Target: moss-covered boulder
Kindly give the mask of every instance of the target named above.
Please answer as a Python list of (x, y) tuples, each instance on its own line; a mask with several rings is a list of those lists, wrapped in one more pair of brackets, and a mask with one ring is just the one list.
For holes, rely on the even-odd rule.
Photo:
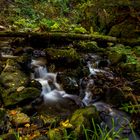
[(72, 115), (70, 119), (70, 124), (72, 124), (74, 128), (73, 132), (72, 132), (74, 136), (79, 137), (81, 135), (83, 135), (83, 127), (86, 127), (84, 128), (91, 130), (89, 129), (93, 126), (92, 121), (93, 118), (95, 122), (99, 121), (100, 118), (98, 112), (94, 106), (90, 106), (92, 107), (88, 107), (76, 110)]
[(9, 89), (5, 90), (3, 88), (3, 92), (2, 95), (3, 101), (5, 106), (13, 106), (17, 105), (24, 106), (26, 105), (35, 99), (40, 96), (41, 91), (36, 88), (32, 87), (29, 87), (25, 88), (25, 87), (21, 90), (18, 89), (16, 90)]
[(98, 47), (97, 42), (93, 41), (89, 41), (85, 42), (86, 41), (81, 41), (77, 43), (76, 41), (75, 46), (76, 47), (78, 51), (86, 53), (87, 52), (91, 52), (89, 53), (93, 52), (94, 53), (100, 50), (101, 48)]
[(1, 85), (0, 89), (3, 102), (5, 106), (10, 106), (20, 104), (24, 105), (26, 100), (28, 102), (32, 100), (33, 100), (40, 95), (41, 89), (40, 87), (39, 89), (32, 87), (26, 87), (29, 86), (31, 82), (29, 84), (29, 76), (28, 76), (23, 72), (21, 67), (17, 61), (17, 60), (8, 59), (6, 62), (6, 65), (2, 72), (0, 76), (1, 81)]
[(2, 72), (0, 76), (1, 82), (1, 83), (5, 88), (9, 88), (16, 89), (21, 86), (25, 86), (28, 82), (29, 81), (29, 77), (26, 76), (24, 72), (21, 71), (21, 67), (20, 66), (17, 62), (16, 60), (8, 59), (6, 63), (6, 65)]
[(112, 27), (109, 33), (109, 35), (117, 37), (126, 38), (131, 38), (129, 39), (133, 38), (137, 38), (138, 36), (138, 34), (134, 31), (136, 31), (136, 27), (138, 23), (134, 20), (135, 19), (131, 17), (129, 18), (128, 18), (120, 23), (117, 24), (113, 26)]
[(108, 49), (108, 54), (107, 52), (108, 57), (111, 62), (111, 64), (114, 64), (112, 65), (117, 64), (120, 62), (125, 62), (126, 61), (126, 57), (125, 46), (121, 44), (118, 44), (113, 47), (109, 48)]
[[(104, 0), (100, 0), (96, 1), (89, 1), (75, 2), (77, 11), (78, 11), (79, 20), (78, 21), (89, 31), (99, 31), (108, 34), (121, 37), (134, 37), (134, 38), (138, 36), (136, 30), (139, 30), (140, 26), (139, 25), (138, 12), (139, 14), (139, 5), (140, 5), (138, 1), (135, 1), (135, 3), (132, 1), (128, 1), (120, 0), (116, 1)], [(77, 16), (76, 11), (75, 14), (72, 16), (76, 18), (77, 18)], [(80, 18), (83, 17), (85, 18)]]
[(140, 64), (139, 57), (136, 56), (137, 51), (135, 51), (138, 49), (134, 48), (136, 49), (134, 52), (134, 49), (130, 48), (132, 47), (121, 45), (122, 44), (118, 44), (113, 47), (109, 48), (108, 49), (108, 57), (112, 64), (118, 65), (121, 69), (123, 73), (134, 72), (139, 72), (140, 70)]
[(140, 72), (140, 63), (139, 58), (132, 54), (133, 55), (129, 54), (131, 55), (127, 55), (126, 59), (127, 57), (126, 63), (123, 62), (119, 64), (119, 67), (122, 69), (123, 73), (137, 72)]
[(78, 53), (77, 53), (75, 49), (71, 48), (61, 49), (47, 48), (46, 51), (46, 55), (47, 59), (50, 64), (53, 63), (57, 66), (62, 67), (68, 67), (75, 68), (79, 66), (80, 64), (80, 57)]
[(71, 94), (78, 94), (79, 92), (79, 87), (78, 83), (75, 78), (68, 76), (64, 73), (58, 73), (57, 76), (57, 81), (66, 92), (66, 93)]

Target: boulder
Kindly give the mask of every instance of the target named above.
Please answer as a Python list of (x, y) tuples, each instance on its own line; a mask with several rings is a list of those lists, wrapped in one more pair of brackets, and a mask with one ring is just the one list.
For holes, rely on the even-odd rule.
[(60, 49), (48, 48), (44, 51), (46, 51), (46, 57), (48, 61), (50, 64), (53, 63), (57, 66), (60, 67), (70, 67), (71, 65), (71, 68), (77, 68), (80, 64), (80, 58), (79, 54), (75, 51), (76, 50), (72, 48)]
[(108, 53), (107, 51), (108, 58), (111, 62), (112, 65), (115, 65), (119, 63), (120, 62), (125, 62), (126, 61), (125, 46), (121, 44), (118, 44), (113, 47), (109, 48), (108, 49)]
[(75, 46), (76, 47), (78, 51), (86, 53), (84, 52), (96, 52), (100, 50), (101, 48), (98, 47), (97, 42), (93, 41), (81, 41), (77, 43), (76, 41)]
[(1, 82), (1, 94), (3, 101), (4, 105), (7, 106), (11, 106), (19, 104), (25, 105), (26, 101), (29, 102), (33, 100), (40, 95), (41, 90), (38, 89), (34, 87), (27, 87), (29, 84), (29, 77), (22, 71), (20, 66), (16, 60), (7, 59), (6, 65), (2, 72), (0, 76)]
[(20, 66), (17, 62), (16, 60), (8, 59), (6, 63), (6, 65), (2, 72), (0, 76), (1, 82), (1, 83), (4, 87), (8, 89), (9, 88), (16, 89), (21, 86), (25, 86), (28, 83), (29, 79), (25, 74), (25, 73), (21, 71), (21, 67)]
[(19, 88), (16, 90), (7, 89), (9, 90), (3, 90), (2, 96), (3, 100), (5, 106), (10, 106), (8, 107), (13, 106), (19, 105), (20, 106), (24, 106), (31, 102), (35, 99), (40, 96), (41, 91), (36, 88), (30, 87), (26, 87), (28, 88), (25, 88), (21, 90), (18, 91)]
[(83, 126), (87, 129), (91, 130), (89, 129), (93, 126), (92, 121), (93, 118), (95, 122), (99, 121), (100, 118), (98, 112), (94, 106), (89, 106), (91, 107), (87, 107), (76, 110), (72, 115), (70, 119), (70, 125), (71, 123), (73, 127), (73, 131), (72, 132), (74, 136), (79, 137), (81, 135), (83, 135)]

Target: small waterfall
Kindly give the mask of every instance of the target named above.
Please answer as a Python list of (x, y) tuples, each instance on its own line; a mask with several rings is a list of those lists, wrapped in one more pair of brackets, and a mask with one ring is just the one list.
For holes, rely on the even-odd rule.
[(39, 78), (41, 79), (35, 79), (40, 82), (42, 86), (42, 90), (41, 95), (45, 95), (47, 93), (51, 91), (51, 88), (47, 80), (43, 79)]
[(47, 69), (45, 65), (45, 63), (44, 63), (40, 60), (32, 60), (31, 65), (33, 69), (34, 67), (34, 74), (33, 78), (41, 78), (45, 77), (46, 73), (47, 73)]
[[(93, 57), (89, 56), (92, 58), (94, 58), (94, 60), (92, 60), (92, 59), (87, 61), (87, 67), (89, 68), (90, 74), (89, 76), (99, 74), (97, 73), (101, 73), (105, 75), (105, 76), (111, 78), (109, 79), (113, 79), (114, 78), (113, 73), (114, 72), (111, 72), (107, 66), (108, 66), (110, 62), (109, 61), (109, 60), (104, 61), (102, 60), (103, 61), (99, 60), (102, 58), (96, 56), (95, 54), (96, 57), (95, 58), (93, 53)], [(101, 68), (98, 68), (100, 64), (100, 67), (103, 67)]]
[[(99, 111), (102, 121), (100, 125), (103, 130), (107, 127), (110, 130), (114, 129), (112, 130), (115, 132), (121, 131), (118, 135), (123, 138), (123, 137), (127, 138), (126, 137), (130, 140), (139, 140), (140, 138), (138, 134), (134, 132), (133, 132), (131, 124), (131, 117), (126, 113), (116, 109), (112, 108), (112, 106), (100, 100), (101, 101), (95, 101), (97, 100), (93, 99), (93, 94), (91, 90), (93, 88), (90, 86), (94, 84), (92, 77), (96, 76), (99, 73), (103, 74), (104, 76), (110, 79), (114, 79), (114, 74), (110, 71), (107, 69), (100, 67), (102, 68), (98, 68), (98, 66), (100, 63), (98, 59), (97, 59), (98, 57), (91, 57), (91, 54), (90, 57), (90, 61), (88, 58), (87, 65), (89, 69), (90, 73), (90, 74), (87, 79), (88, 79), (87, 82), (86, 87), (84, 91), (85, 95), (83, 99), (82, 100), (85, 106), (95, 106), (98, 111)], [(93, 60), (92, 58), (94, 58), (94, 61)], [(120, 129), (121, 129), (123, 130), (120, 131)], [(95, 59), (96, 58), (96, 61)]]
[(77, 100), (80, 98), (76, 95), (71, 95), (66, 93), (57, 82), (56, 79), (57, 74), (56, 73), (52, 73), (48, 72), (46, 67), (43, 65), (42, 61), (38, 60), (33, 60), (31, 64), (32, 68), (34, 68), (34, 72), (33, 75), (34, 79), (38, 81), (42, 86), (42, 90), (41, 95), (43, 98), (44, 103), (43, 103), (47, 109), (53, 108), (54, 110), (58, 108), (61, 110), (64, 108), (70, 109), (69, 103), (73, 101), (75, 102), (75, 105), (80, 105), (81, 101)]
[(45, 76), (47, 72), (47, 70), (46, 66), (40, 66), (36, 67), (34, 71), (35, 71), (35, 76), (34, 74), (35, 78), (41, 78), (45, 77)]

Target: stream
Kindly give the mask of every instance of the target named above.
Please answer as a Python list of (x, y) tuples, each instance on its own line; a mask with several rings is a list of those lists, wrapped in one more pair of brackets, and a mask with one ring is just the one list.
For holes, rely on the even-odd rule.
[[(115, 75), (109, 68), (110, 62), (108, 59), (103, 59), (99, 56), (98, 55), (89, 53), (84, 56), (85, 60), (85, 64), (88, 68), (90, 73), (87, 77), (84, 77), (76, 81), (74, 78), (68, 77), (68, 82), (80, 87), (79, 93), (77, 94), (70, 94), (66, 92), (61, 84), (58, 80), (63, 72), (58, 72), (54, 73), (48, 71), (46, 61), (44, 57), (39, 57), (31, 58), (31, 62), (30, 67), (31, 65), (32, 72), (30, 76), (31, 81), (32, 79), (37, 81), (41, 84), (42, 88), (42, 90), (40, 96), (34, 101), (32, 103), (33, 108), (40, 110), (46, 111), (52, 113), (56, 112), (61, 114), (68, 114), (73, 110), (87, 106), (95, 106), (99, 112), (101, 117), (102, 121), (100, 125), (103, 129), (107, 126), (109, 130), (114, 129), (114, 131), (118, 131), (121, 127), (123, 130), (120, 135), (122, 137), (127, 137), (131, 140), (140, 140), (139, 134), (138, 136), (137, 133), (133, 133), (133, 131), (131, 128), (131, 117), (126, 113), (116, 109), (109, 104), (104, 102), (100, 96), (96, 95), (94, 95), (92, 91), (94, 86), (98, 79), (96, 79), (98, 74), (104, 75), (104, 77), (106, 77), (111, 80), (114, 79)], [(1, 57), (4, 58), (8, 58), (12, 59), (17, 56), (12, 56), (12, 50), (7, 50), (9, 49), (5, 48), (1, 51)], [(114, 123), (111, 123), (113, 119)]]
[[(104, 68), (97, 68), (100, 63), (100, 57), (94, 54), (88, 54), (87, 65), (89, 69), (90, 73), (88, 77), (86, 77), (86, 82), (84, 81), (85, 79), (80, 79), (80, 89), (81, 93), (79, 93), (79, 96), (77, 95), (68, 94), (64, 91), (59, 83), (57, 83), (57, 75), (59, 75), (59, 73), (52, 73), (48, 72), (48, 71), (45, 64), (43, 66), (43, 61), (38, 59), (33, 59), (31, 63), (32, 67), (36, 67), (34, 69), (33, 78), (38, 81), (39, 81), (42, 86), (41, 99), (42, 99), (40, 103), (42, 104), (43, 103), (45, 107), (46, 110), (52, 109), (56, 111), (61, 112), (61, 110), (65, 109), (70, 110), (68, 103), (72, 101), (74, 102), (73, 106), (81, 107), (88, 106), (95, 106), (100, 113), (100, 116), (102, 120), (101, 125), (103, 130), (106, 126), (107, 127), (111, 130), (112, 129), (117, 132), (121, 129), (123, 129), (120, 135), (122, 137), (127, 137), (131, 140), (139, 140), (140, 138), (136, 133), (132, 132), (131, 124), (131, 120), (130, 116), (126, 113), (118, 110), (114, 108), (110, 105), (100, 100), (100, 97), (93, 97), (92, 90), (91, 92), (91, 87), (93, 86), (95, 81), (92, 77), (96, 76), (96, 74), (101, 73), (110, 79), (114, 79), (114, 73), (110, 71), (108, 67), (110, 63), (109, 60), (104, 61), (106, 64)], [(83, 98), (79, 98), (80, 94), (82, 94)], [(93, 67), (96, 65), (96, 68)], [(33, 104), (36, 106), (36, 103)], [(114, 123), (111, 122), (113, 121)], [(65, 111), (66, 114), (66, 110)]]

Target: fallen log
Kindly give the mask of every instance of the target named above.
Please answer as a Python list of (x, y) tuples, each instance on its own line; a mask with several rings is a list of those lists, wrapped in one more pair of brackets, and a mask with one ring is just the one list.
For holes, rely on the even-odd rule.
[(76, 40), (88, 40), (100, 42), (99, 41), (107, 42), (111, 42), (115, 43), (117, 42), (117, 38), (115, 37), (108, 36), (102, 35), (86, 34), (69, 33), (57, 32), (45, 32), (41, 33), (33, 32), (0, 32), (0, 37), (13, 37), (26, 38), (30, 38), (34, 39), (32, 38), (42, 39), (49, 40), (54, 39), (52, 40), (56, 39), (59, 40), (63, 40), (67, 41), (66, 40), (70, 41), (71, 39), (71, 41)]

